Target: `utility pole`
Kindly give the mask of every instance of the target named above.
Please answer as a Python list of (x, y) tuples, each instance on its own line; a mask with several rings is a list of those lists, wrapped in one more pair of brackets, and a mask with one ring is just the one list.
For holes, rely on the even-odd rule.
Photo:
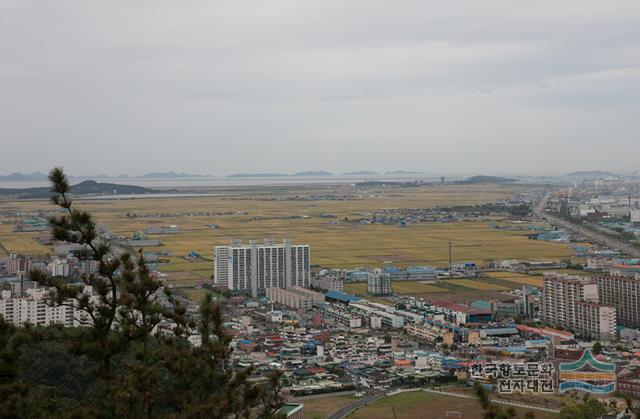
[(449, 260), (449, 274), (451, 277), (452, 271), (452, 245), (451, 241), (448, 242)]

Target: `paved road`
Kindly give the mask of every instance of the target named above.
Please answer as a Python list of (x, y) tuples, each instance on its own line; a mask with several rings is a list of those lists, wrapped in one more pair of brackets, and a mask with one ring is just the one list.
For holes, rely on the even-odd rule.
[(385, 391), (381, 390), (374, 390), (361, 398), (343, 407), (333, 414), (327, 418), (330, 419), (341, 419), (345, 417), (355, 410), (368, 404), (386, 395)]
[(612, 249), (618, 250), (628, 255), (640, 258), (640, 249), (634, 246), (622, 242), (602, 234), (593, 231), (562, 219), (547, 213), (544, 210), (548, 201), (551, 196), (551, 192), (547, 192), (534, 208), (533, 211), (535, 215), (553, 225), (561, 227), (567, 230), (584, 237), (590, 240), (604, 245)]

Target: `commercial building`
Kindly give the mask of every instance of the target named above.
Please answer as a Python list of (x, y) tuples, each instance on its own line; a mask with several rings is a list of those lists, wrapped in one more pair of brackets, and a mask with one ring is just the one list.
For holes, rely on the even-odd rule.
[(542, 320), (550, 326), (564, 328), (573, 332), (579, 337), (587, 339), (595, 339), (609, 341), (616, 335), (616, 317), (615, 308), (609, 305), (600, 304), (598, 294), (598, 285), (593, 279), (576, 276), (545, 273), (544, 278), (544, 288), (542, 300)]
[(289, 288), (293, 286), (304, 287), (310, 287), (310, 245), (294, 245), (286, 238), (282, 244), (276, 244), (270, 240), (265, 240), (263, 244), (259, 244), (255, 241), (251, 241), (246, 246), (235, 240), (231, 246), (216, 246), (214, 252), (214, 276), (216, 285), (227, 288), (233, 291), (250, 294), (254, 297), (263, 293), (268, 288)]
[(610, 305), (616, 308), (617, 319), (618, 323), (626, 327), (633, 328), (640, 328), (640, 279), (635, 277), (615, 276), (599, 276), (594, 279), (597, 283), (600, 303)]
[(368, 277), (367, 282), (367, 289), (369, 294), (374, 295), (387, 295), (392, 293), (391, 284), (391, 279), (390, 274), (386, 273), (373, 273)]

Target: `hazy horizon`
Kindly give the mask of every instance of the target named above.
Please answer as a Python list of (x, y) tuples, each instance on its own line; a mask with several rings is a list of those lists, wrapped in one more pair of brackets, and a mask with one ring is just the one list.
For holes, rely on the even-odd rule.
[(3, 152), (1, 173), (44, 171), (61, 165), (72, 175), (110, 175), (173, 171), (219, 176), (260, 172), (290, 173), (321, 169), (336, 173), (364, 170), (383, 172), (398, 170), (423, 171), (429, 174), (557, 175), (579, 170), (599, 170), (630, 174), (640, 170), (640, 27), (640, 2), (624, 0), (619, 2), (584, 1), (519, 3), (500, 1), (443, 3), (426, 1), (391, 3), (382, 1), (322, 2), (297, 1), (243, 2), (224, 1), (176, 3), (162, 0), (134, 2), (30, 1), (0, 0), (0, 51), (4, 59), (0, 71), (0, 139)]
[[(113, 180), (140, 179), (144, 178), (153, 179), (188, 179), (196, 181), (200, 178), (221, 179), (230, 178), (245, 179), (255, 177), (275, 178), (280, 177), (312, 178), (333, 177), (390, 177), (424, 179), (437, 179), (442, 176), (456, 178), (465, 178), (475, 176), (493, 176), (532, 177), (561, 177), (576, 172), (582, 172), (583, 170), (560, 172), (535, 173), (490, 171), (484, 172), (437, 172), (403, 169), (388, 170), (365, 174), (355, 173), (361, 171), (375, 171), (370, 169), (366, 169), (343, 172), (331, 172), (327, 175), (318, 174), (308, 175), (303, 172), (317, 172), (326, 171), (322, 169), (311, 169), (298, 172), (251, 172), (213, 173), (198, 173), (185, 171), (155, 170), (145, 173), (76, 173), (70, 172), (63, 167), (67, 175), (74, 179), (109, 179)], [(601, 169), (585, 170), (585, 172), (607, 172), (613, 175), (628, 176), (639, 176), (640, 171), (620, 171)], [(19, 174), (29, 176), (38, 173), (47, 175), (49, 170), (37, 170), (33, 172), (14, 172), (0, 173), (0, 178), (6, 177), (10, 175)], [(149, 177), (150, 173), (163, 175), (172, 172), (179, 175), (184, 174), (188, 177)], [(31, 182), (31, 180), (16, 180), (16, 182)], [(3, 182), (12, 182), (6, 179), (0, 179)]]

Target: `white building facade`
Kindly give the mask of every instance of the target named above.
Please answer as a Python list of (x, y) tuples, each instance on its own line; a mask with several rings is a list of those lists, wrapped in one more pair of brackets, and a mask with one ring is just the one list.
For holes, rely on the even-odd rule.
[(214, 276), (216, 285), (232, 290), (250, 294), (254, 297), (264, 293), (267, 288), (309, 287), (310, 283), (310, 245), (293, 245), (290, 241), (285, 239), (282, 244), (276, 244), (272, 241), (266, 240), (261, 244), (251, 240), (246, 246), (235, 240), (231, 246), (216, 246), (214, 250)]
[(542, 319), (547, 325), (558, 328), (563, 328), (573, 332), (579, 337), (587, 339), (595, 339), (609, 342), (615, 338), (617, 321), (615, 307), (600, 303), (597, 283), (592, 279), (583, 277), (550, 273), (544, 273), (544, 288), (542, 300)]
[(75, 311), (74, 307), (66, 305), (60, 306), (53, 306), (48, 304), (46, 300), (49, 290), (34, 288), (26, 290), (26, 295), (22, 297), (13, 297), (10, 291), (3, 291), (0, 295), (0, 315), (8, 322), (20, 327), (28, 323), (40, 326), (46, 326), (54, 324), (60, 324), (66, 327), (74, 326), (74, 315)]
[(597, 283), (600, 303), (614, 306), (616, 309), (618, 322), (622, 325), (629, 328), (640, 328), (640, 278), (635, 277), (613, 276), (599, 276), (595, 279)]

